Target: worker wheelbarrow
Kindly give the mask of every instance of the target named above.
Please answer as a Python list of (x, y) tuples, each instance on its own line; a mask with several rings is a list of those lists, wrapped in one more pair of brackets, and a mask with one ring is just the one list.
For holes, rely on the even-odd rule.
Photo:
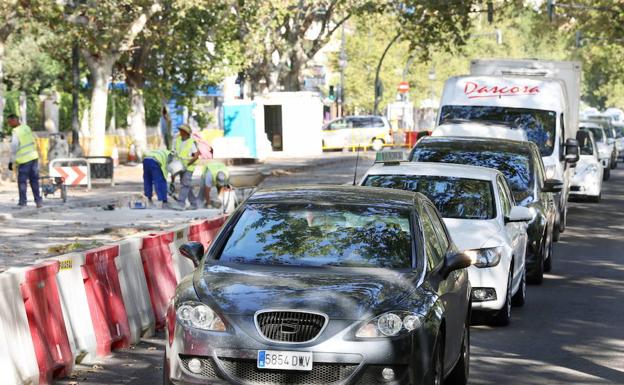
[(237, 193), (241, 197), (241, 201), (243, 201), (253, 193), (259, 187), (270, 174), (265, 172), (238, 172), (234, 171), (229, 173), (229, 184)]
[(39, 178), (40, 180), (40, 184), (41, 194), (46, 198), (50, 195), (54, 196), (58, 190), (62, 202), (67, 202), (67, 186), (65, 185), (62, 177), (56, 177), (44, 176)]

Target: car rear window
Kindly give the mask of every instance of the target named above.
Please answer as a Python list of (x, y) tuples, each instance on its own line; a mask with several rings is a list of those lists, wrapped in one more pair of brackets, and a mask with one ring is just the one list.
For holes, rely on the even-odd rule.
[(505, 177), (513, 193), (516, 202), (521, 202), (532, 196), (534, 182), (532, 162), (528, 153), (521, 152), (499, 151), (488, 148), (487, 144), (473, 144), (469, 142), (452, 142), (442, 141), (440, 142), (421, 142), (414, 149), (411, 157), (412, 161), (462, 164), (480, 166), (499, 170)]
[(442, 216), (446, 218), (473, 219), (480, 219), (484, 220), (495, 218), (496, 214), (492, 185), (490, 181), (455, 177), (412, 175), (369, 175), (363, 184), (367, 186), (400, 189), (423, 193), (432, 201)]
[(270, 265), (315, 266), (359, 267), (408, 268), (412, 267), (412, 235), (409, 210), (391, 207), (377, 207), (353, 205), (335, 205), (285, 204), (251, 204), (247, 206), (234, 226), (218, 259), (225, 262)]

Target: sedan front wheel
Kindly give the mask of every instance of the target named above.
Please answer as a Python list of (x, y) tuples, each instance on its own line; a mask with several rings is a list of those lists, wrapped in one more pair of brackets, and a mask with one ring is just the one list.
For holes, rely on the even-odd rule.
[(493, 315), (491, 320), (491, 324), (495, 326), (506, 326), (510, 324), (511, 318), (512, 291), (513, 268), (510, 268), (510, 270), (507, 285), (505, 302), (502, 308)]
[(468, 382), (469, 374), (470, 352), (470, 329), (469, 322), (467, 322), (464, 327), (461, 350), (459, 359), (452, 371), (443, 383), (446, 385), (466, 385)]

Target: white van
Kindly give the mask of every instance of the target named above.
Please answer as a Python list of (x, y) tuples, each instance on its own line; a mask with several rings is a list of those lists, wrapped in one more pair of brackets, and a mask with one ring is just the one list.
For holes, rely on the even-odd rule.
[[(555, 229), (555, 239), (559, 238), (557, 230), (564, 231), (567, 212), (567, 201), (570, 183), (574, 173), (571, 167), (578, 159), (578, 145), (575, 138), (577, 128), (565, 130), (569, 125), (578, 124), (578, 118), (571, 119), (565, 84), (562, 80), (549, 78), (513, 76), (470, 76), (449, 77), (444, 87), (437, 121), (438, 125), (459, 120), (497, 122), (525, 132), (527, 138), (539, 147), (546, 169), (548, 178), (562, 180), (564, 188), (558, 199), (558, 225)], [(566, 130), (569, 136), (574, 131), (574, 137), (566, 136)]]

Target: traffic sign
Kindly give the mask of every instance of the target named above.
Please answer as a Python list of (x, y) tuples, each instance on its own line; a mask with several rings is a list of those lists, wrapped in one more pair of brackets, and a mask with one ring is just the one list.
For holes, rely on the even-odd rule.
[(62, 177), (65, 185), (75, 186), (80, 185), (84, 185), (88, 184), (87, 170), (87, 166), (56, 166), (51, 169), (55, 171), (50, 173), (52, 177)]
[(407, 93), (409, 90), (409, 83), (405, 81), (403, 81), (399, 83), (398, 87), (398, 91), (401, 93)]

